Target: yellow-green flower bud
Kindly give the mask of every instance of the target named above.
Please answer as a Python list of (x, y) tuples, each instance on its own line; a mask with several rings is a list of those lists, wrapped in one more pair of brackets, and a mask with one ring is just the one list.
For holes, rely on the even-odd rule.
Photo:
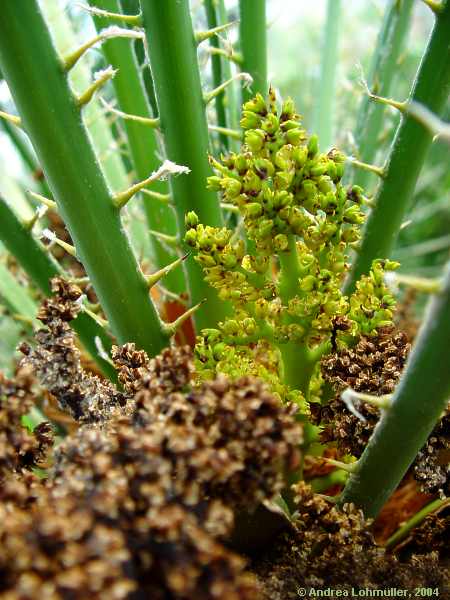
[(289, 170), (293, 167), (292, 160), (292, 146), (286, 145), (281, 147), (279, 151), (275, 155), (274, 160), (275, 164), (279, 169), (284, 170)]
[(212, 256), (207, 254), (198, 254), (196, 258), (197, 262), (203, 266), (204, 267), (212, 267), (216, 265), (216, 262)]
[(227, 346), (224, 342), (220, 342), (213, 347), (213, 355), (216, 360), (220, 360), (224, 355), (227, 350)]
[(237, 259), (235, 255), (233, 254), (223, 254), (221, 260), (222, 264), (228, 269), (233, 269), (237, 264)]
[(208, 189), (215, 191), (219, 191), (221, 188), (221, 177), (217, 176), (211, 176), (207, 178), (207, 185)]
[(272, 134), (279, 130), (279, 119), (273, 114), (271, 113), (270, 112), (262, 122), (261, 128), (270, 134)]
[(339, 302), (337, 301), (332, 300), (325, 302), (322, 306), (323, 310), (328, 316), (332, 316), (337, 314), (339, 309)]
[(262, 184), (260, 177), (252, 170), (248, 170), (243, 180), (244, 184), (244, 192), (258, 192), (261, 190)]
[(208, 329), (203, 329), (201, 333), (207, 343), (211, 342), (218, 338), (220, 336), (220, 332), (218, 329), (210, 328), (206, 328)]
[(307, 276), (301, 279), (299, 283), (301, 291), (305, 292), (309, 292), (315, 289), (317, 282), (317, 278), (312, 275), (307, 275)]
[(317, 195), (317, 187), (313, 181), (309, 179), (307, 179), (303, 181), (302, 186), (305, 193), (306, 198), (310, 200), (315, 200), (315, 199)]
[(260, 178), (265, 179), (273, 176), (275, 170), (274, 166), (272, 162), (264, 158), (259, 158), (254, 161), (253, 167)]
[(295, 115), (295, 105), (293, 99), (289, 97), (282, 103), (281, 118), (284, 120), (293, 118)]
[(281, 209), (287, 206), (292, 203), (292, 194), (285, 190), (279, 190), (281, 191), (276, 191), (273, 197), (273, 207), (276, 209)]
[(251, 99), (244, 103), (243, 108), (244, 111), (247, 111), (259, 113), (263, 113), (267, 112), (266, 103), (262, 94), (258, 93)]
[(249, 204), (245, 205), (244, 209), (247, 216), (256, 218), (262, 215), (263, 211), (262, 205), (256, 202), (254, 202)]
[(241, 190), (242, 186), (240, 181), (236, 179), (228, 177), (226, 177), (221, 180), (221, 186), (224, 190), (225, 194), (228, 199), (233, 199), (240, 195)]
[(317, 177), (325, 174), (328, 170), (328, 164), (323, 162), (321, 162), (311, 167), (310, 172), (312, 176)]
[(293, 171), (280, 171), (275, 174), (274, 181), (274, 186), (276, 190), (287, 190), (292, 182), (293, 176)]
[(189, 211), (185, 216), (185, 225), (187, 229), (194, 228), (199, 224), (199, 220), (197, 214), (193, 211)]
[(305, 146), (301, 146), (295, 148), (292, 153), (292, 157), (298, 167), (300, 168), (304, 166), (307, 160), (308, 156), (308, 148)]
[(270, 235), (274, 225), (273, 221), (268, 219), (264, 219), (260, 224), (258, 230), (258, 234), (260, 238), (264, 238)]
[(267, 302), (267, 301), (262, 298), (259, 298), (255, 303), (255, 315), (257, 319), (265, 319), (267, 316), (269, 312), (269, 306)]
[(304, 139), (304, 134), (303, 130), (299, 128), (294, 128), (296, 129), (289, 129), (286, 133), (286, 138), (288, 142), (294, 146), (298, 146)]
[(186, 244), (192, 247), (195, 247), (197, 243), (197, 233), (195, 229), (188, 229), (186, 232), (185, 237), (184, 239)]
[(246, 318), (242, 320), (242, 325), (247, 335), (253, 335), (256, 331), (257, 327), (255, 322), (253, 318)]
[(240, 326), (238, 322), (238, 321), (231, 319), (225, 321), (222, 326), (222, 330), (225, 334), (230, 335), (234, 335), (240, 332)]
[(235, 169), (239, 172), (237, 173), (241, 174), (245, 173), (249, 169), (249, 165), (248, 161), (244, 154), (237, 154), (235, 160)]
[(344, 213), (344, 220), (345, 222), (357, 225), (364, 223), (364, 216), (357, 205), (353, 205), (346, 209)]
[(360, 234), (358, 230), (354, 227), (349, 227), (351, 228), (344, 229), (342, 233), (342, 239), (346, 244), (350, 244), (356, 242), (360, 239)]
[(259, 129), (251, 129), (245, 133), (245, 142), (246, 144), (252, 152), (257, 152), (261, 150), (264, 144), (265, 138), (265, 132)]
[(240, 121), (240, 125), (242, 129), (247, 130), (255, 129), (260, 127), (262, 119), (259, 115), (251, 111), (244, 110), (242, 117)]
[(362, 203), (363, 197), (363, 190), (360, 186), (354, 185), (347, 191), (347, 197), (350, 201), (354, 202), (359, 205)]
[(275, 250), (278, 252), (282, 252), (288, 249), (288, 239), (286, 235), (282, 234), (277, 234), (279, 235), (276, 235), (273, 241)]
[(313, 134), (310, 138), (307, 145), (308, 149), (308, 153), (309, 157), (314, 157), (318, 152), (319, 148), (318, 143), (318, 139), (317, 135)]

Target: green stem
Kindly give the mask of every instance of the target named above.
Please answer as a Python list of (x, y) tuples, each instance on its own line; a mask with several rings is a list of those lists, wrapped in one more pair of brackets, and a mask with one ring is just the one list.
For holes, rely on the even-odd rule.
[(408, 360), (402, 377), (393, 395), (391, 406), (384, 413), (358, 463), (355, 473), (351, 475), (340, 501), (341, 506), (347, 502), (352, 502), (363, 510), (367, 517), (375, 517), (402, 479), (407, 470), (426, 441), (447, 405), (450, 392), (450, 372), (446, 358), (446, 351), (450, 337), (450, 261), (443, 278), (443, 288), (440, 294), (435, 295), (430, 302), (426, 318)]
[(316, 131), (319, 139), (322, 150), (328, 150), (333, 141), (334, 112), (336, 92), (336, 70), (338, 62), (337, 58), (340, 27), (341, 7), (341, 0), (328, 0), (326, 22), (324, 34), (322, 53), (322, 58), (319, 83), (318, 88), (318, 97), (315, 114), (314, 125), (314, 131)]
[(149, 297), (147, 286), (121, 224), (120, 213), (114, 206), (111, 192), (99, 167), (86, 130), (82, 122), (80, 110), (70, 88), (67, 74), (63, 69), (36, 0), (28, 0), (18, 12), (15, 0), (6, 0), (2, 5), (2, 18), (0, 22), (0, 66), (11, 91), (24, 125), (41, 163), (51, 190), (77, 249), (80, 258), (90, 278), (114, 333), (121, 344), (131, 340), (152, 355), (157, 353), (167, 344), (167, 337), (162, 330), (159, 317)]
[[(54, 277), (62, 274), (58, 265), (49, 255), (42, 246), (31, 234), (9, 206), (4, 199), (0, 197), (0, 238), (8, 250), (16, 259), (24, 270), (42, 292), (47, 296), (51, 295), (50, 280)], [(96, 362), (104, 374), (112, 380), (117, 380), (116, 373), (112, 366), (100, 356), (94, 338), (99, 338), (106, 352), (111, 349), (112, 343), (110, 336), (96, 321), (86, 314), (81, 313), (71, 324), (85, 348)]]
[[(185, 231), (184, 217), (187, 212), (194, 209), (202, 223), (218, 227), (223, 225), (218, 196), (206, 188), (206, 180), (212, 173), (208, 160), (208, 133), (204, 102), (197, 59), (197, 48), (192, 27), (188, 0), (165, 2), (158, 0), (140, 0), (159, 110), (167, 157), (176, 163), (190, 168), (191, 172), (188, 176), (172, 178), (171, 183), (172, 196), (174, 200), (180, 234)], [(192, 304), (196, 304), (204, 299), (208, 300), (194, 318), (198, 329), (214, 326), (217, 322), (225, 317), (225, 304), (219, 301), (215, 291), (204, 281), (201, 267), (191, 257), (185, 262)]]
[(282, 381), (292, 389), (301, 391), (308, 402), (309, 398), (309, 386), (317, 361), (312, 358), (310, 351), (307, 345), (296, 342), (283, 343), (277, 345), (281, 355), (283, 366)]
[[(236, 94), (236, 85), (234, 81), (228, 87), (225, 92), (226, 101), (227, 119), (229, 126), (232, 130), (239, 130), (240, 109)], [(219, 23), (223, 23), (230, 22), (224, 0), (218, 0)], [(225, 59), (222, 61), (223, 79), (226, 80), (231, 79), (232, 75), (231, 61)], [(231, 150), (237, 152), (239, 148), (240, 144), (232, 138), (229, 144)]]
[[(220, 55), (215, 54), (211, 56), (213, 87), (215, 88), (219, 86), (226, 80), (223, 75), (222, 62), (224, 61)], [(217, 0), (205, 0), (204, 4), (207, 17), (208, 28), (212, 29), (223, 23), (218, 20), (218, 11)], [(215, 97), (215, 107), (217, 118), (218, 127), (227, 128), (227, 118), (225, 104), (225, 90)], [(226, 151), (229, 147), (229, 140), (226, 134), (220, 133), (219, 137), (221, 144)], [(219, 39), (217, 36), (212, 36), (209, 40), (210, 45), (215, 48), (220, 48)]]
[[(291, 342), (284, 344), (277, 344), (282, 358), (283, 368), (283, 381), (292, 388), (300, 390), (308, 401), (309, 395), (309, 385), (317, 360), (317, 359), (309, 349), (306, 343), (300, 344), (297, 342)], [(278, 253), (280, 264), (280, 273), (277, 286), (279, 296), (286, 307), (289, 303), (289, 301), (298, 295), (299, 289), (300, 268), (296, 243), (295, 236), (289, 234), (288, 239), (288, 247), (287, 251)], [(286, 324), (296, 321), (294, 318), (289, 318)]]
[[(375, 94), (386, 97), (390, 94), (392, 82), (398, 67), (398, 60), (403, 48), (411, 17), (414, 0), (391, 0), (390, 4), (386, 10), (381, 29), (379, 33), (368, 76), (368, 87)], [(370, 100), (368, 95), (364, 95), (359, 108), (355, 133), (355, 139), (360, 160), (365, 163), (373, 163), (379, 146), (379, 136), (382, 129), (385, 106)], [(362, 187), (366, 187), (371, 177), (370, 173), (352, 169), (353, 173), (353, 182)]]
[(266, 0), (240, 0), (239, 4), (240, 14), (240, 41), (242, 57), (242, 71), (250, 74), (254, 80), (251, 89), (242, 88), (242, 95), (243, 103), (259, 92), (265, 97), (268, 93), (267, 72), (267, 49)]
[(287, 251), (278, 253), (280, 264), (280, 273), (278, 283), (278, 292), (283, 303), (283, 304), (287, 305), (289, 301), (297, 295), (299, 291), (300, 265), (299, 264), (295, 236), (292, 235), (288, 235), (288, 247)]
[(311, 486), (312, 490), (316, 493), (322, 493), (331, 487), (335, 485), (345, 485), (348, 478), (348, 473), (343, 470), (336, 470), (324, 476), (315, 478), (308, 482)]
[(407, 536), (410, 531), (424, 521), (427, 516), (446, 506), (450, 505), (450, 499), (446, 498), (438, 498), (427, 505), (418, 512), (399, 528), (387, 541), (385, 545), (386, 548), (390, 548), (395, 546)]
[[(362, 275), (369, 273), (373, 259), (389, 257), (393, 249), (399, 230), (409, 206), (417, 180), (433, 138), (429, 130), (415, 120), (413, 116), (407, 114), (402, 116), (402, 121), (395, 136), (383, 179), (380, 184), (375, 199), (374, 207), (369, 214), (360, 248), (354, 262), (352, 270), (345, 284), (344, 292), (348, 295), (355, 289), (356, 283)], [(437, 17), (426, 51), (419, 67), (410, 97), (414, 101), (422, 104), (438, 115), (444, 110), (450, 90), (450, 57), (449, 53), (450, 25), (450, 1), (446, 1), (442, 11)]]
[[(83, 120), (88, 132), (106, 180), (114, 191), (119, 191), (126, 187), (128, 180), (124, 164), (120, 153), (114, 150), (115, 140), (103, 108), (96, 98), (83, 108)], [(52, 37), (56, 50), (61, 56), (65, 56), (81, 44), (67, 13), (61, 4), (52, 0), (40, 0), (39, 5)], [(78, 95), (82, 94), (91, 83), (91, 71), (87, 66), (85, 62), (81, 60), (69, 73), (69, 82), (74, 93)]]
[[(118, 72), (112, 81), (120, 109), (126, 113), (146, 118), (151, 118), (150, 108), (146, 98), (144, 87), (130, 40), (118, 38), (109, 40), (103, 43), (102, 50), (107, 60)], [(125, 120), (124, 123), (134, 168), (138, 180), (144, 180), (161, 165), (161, 161), (157, 156), (159, 150), (155, 132), (141, 123), (131, 120)], [(168, 205), (156, 202), (149, 197), (143, 196), (142, 200), (150, 229), (156, 230), (169, 235), (175, 235), (177, 231), (174, 210)], [(151, 241), (155, 256), (155, 268), (159, 269), (170, 263), (176, 258), (174, 254), (167, 251), (162, 243), (152, 236)], [(181, 293), (184, 289), (183, 273), (181, 268), (169, 273), (164, 281), (164, 287), (175, 293)], [(89, 4), (110, 12), (121, 13), (120, 0), (89, 0)], [(152, 183), (151, 190), (162, 194), (167, 192), (167, 184), (161, 181)], [(105, 19), (98, 17), (93, 17), (98, 32), (105, 28)]]

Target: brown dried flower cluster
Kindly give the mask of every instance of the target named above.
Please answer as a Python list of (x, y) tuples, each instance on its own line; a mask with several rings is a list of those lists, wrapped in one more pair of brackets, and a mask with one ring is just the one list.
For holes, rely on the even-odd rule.
[[(322, 362), (322, 374), (339, 394), (329, 403), (323, 406), (316, 404), (311, 406), (313, 419), (316, 423), (325, 426), (320, 436), (323, 443), (336, 442), (338, 450), (342, 455), (349, 454), (358, 457), (363, 453), (381, 413), (377, 407), (362, 401), (354, 401), (355, 406), (365, 419), (361, 420), (346, 407), (340, 396), (342, 390), (349, 387), (357, 391), (380, 395), (392, 393), (401, 374), (410, 349), (405, 333), (385, 328), (379, 335), (373, 338), (362, 338), (354, 348), (340, 351), (325, 358)], [(450, 495), (450, 414), (448, 410), (433, 431), (426, 444), (419, 453), (413, 465), (414, 478), (421, 484), (421, 490), (428, 493), (439, 492)]]
[(325, 406), (315, 404), (311, 407), (314, 421), (324, 426), (321, 436), (322, 443), (335, 442), (341, 454), (349, 454), (359, 457), (365, 448), (379, 417), (379, 409), (367, 403), (356, 401), (355, 405), (366, 420), (362, 421), (348, 409), (340, 397), (340, 391), (349, 387), (356, 391), (379, 395), (389, 394), (393, 391), (400, 376), (410, 349), (410, 345), (404, 333), (395, 331), (391, 328), (385, 328), (376, 336), (369, 338), (363, 336), (354, 348), (346, 348), (325, 358), (322, 362), (322, 375), (339, 394)]
[(81, 422), (93, 422), (106, 420), (120, 407), (125, 406), (126, 398), (114, 386), (83, 369), (81, 364), (80, 353), (75, 344), (75, 336), (68, 323), (76, 317), (80, 310), (79, 301), (82, 295), (80, 288), (60, 278), (53, 278), (52, 283), (53, 297), (44, 300), (37, 316), (47, 327), (38, 331), (35, 336), (37, 344), (34, 348), (24, 342), (19, 348), (26, 357), (22, 363), (30, 366), (44, 387), (57, 399), (59, 407)]
[(276, 494), (283, 486), (283, 472), (295, 463), (300, 432), (290, 409), (281, 405), (262, 383), (249, 377), (231, 382), (223, 376), (198, 388), (191, 387), (192, 355), (186, 348), (166, 350), (161, 356), (151, 360), (131, 345), (115, 349), (114, 356), (128, 402), (122, 410), (117, 390), (82, 372), (66, 323), (76, 312), (77, 291), (59, 281), (53, 285), (58, 296), (45, 304), (41, 314), (50, 331), (39, 331), (37, 349), (27, 348), (26, 364), (34, 366), (43, 385), (47, 385), (63, 406), (85, 423), (55, 449), (53, 466), (45, 483), (13, 489), (0, 497), (0, 597), (10, 599), (106, 598), (110, 599), (135, 598), (203, 600), (212, 599), (245, 600), (260, 597), (254, 578), (245, 573), (245, 561), (225, 548), (221, 540), (231, 532), (236, 509), (253, 510), (263, 500)]
[(406, 589), (414, 589), (423, 585), (439, 587), (443, 595), (450, 576), (450, 571), (439, 565), (439, 555), (427, 549), (424, 554), (413, 556), (408, 563), (403, 563), (380, 547), (376, 546), (370, 532), (370, 522), (365, 521), (361, 512), (348, 504), (341, 511), (321, 497), (313, 494), (308, 486), (302, 482), (295, 487), (297, 507), (294, 531), (283, 534), (264, 560), (259, 563), (257, 573), (264, 586), (266, 598), (272, 600), (286, 600), (298, 598), (297, 589), (304, 588), (307, 594), (311, 588), (322, 589), (331, 586), (335, 589), (350, 590), (356, 588), (382, 589), (396, 587)]
[(433, 493), (440, 492), (446, 496), (450, 496), (450, 403), (446, 413), (437, 425), (428, 439), (426, 444), (419, 453), (415, 461), (413, 471), (415, 479), (419, 482), (422, 490), (429, 493)]
[(0, 372), (0, 483), (12, 473), (21, 473), (23, 469), (30, 469), (35, 466), (40, 466), (46, 459), (47, 454), (53, 443), (53, 438), (51, 428), (48, 423), (42, 423), (31, 433), (21, 425), (21, 419), (34, 405), (32, 386), (34, 382), (30, 368), (24, 367), (18, 371), (14, 380), (9, 380)]

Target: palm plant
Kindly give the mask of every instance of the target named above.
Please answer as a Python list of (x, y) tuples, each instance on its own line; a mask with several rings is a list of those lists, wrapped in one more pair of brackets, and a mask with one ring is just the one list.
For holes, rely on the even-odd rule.
[[(360, 458), (329, 459), (336, 477), (313, 480), (317, 490), (328, 489), (333, 482), (345, 487), (332, 500), (341, 508), (352, 502), (368, 517), (376, 517), (405, 475), (447, 409), (450, 387), (449, 372), (441, 358), (450, 338), (450, 271), (448, 264), (437, 278), (395, 274), (395, 244), (410, 210), (416, 185), (435, 134), (445, 133), (444, 114), (450, 86), (450, 1), (427, 1), (436, 21), (406, 101), (392, 101), (393, 79), (411, 19), (413, 0), (391, 0), (386, 10), (357, 119), (354, 157), (335, 149), (336, 50), (341, 36), (340, 2), (329, 0), (316, 117), (319, 136), (307, 134), (290, 97), (281, 102), (267, 80), (266, 0), (239, 0), (238, 50), (225, 38), (232, 27), (224, 0), (204, 0), (207, 30), (195, 32), (188, 0), (90, 0), (82, 19), (93, 18), (93, 36), (75, 49), (63, 46), (76, 32), (66, 15), (52, 16), (52, 2), (28, 0), (18, 9), (16, 1), (4, 0), (0, 25), (0, 69), (14, 102), (11, 112), (2, 109), (3, 127), (34, 180), (30, 199), (41, 207), (34, 213), (5, 196), (0, 198), (0, 239), (10, 256), (8, 268), (0, 263), (0, 298), (28, 337), (36, 328), (37, 302), (62, 287), (50, 280), (61, 276), (85, 290), (70, 309), (70, 323), (84, 351), (94, 359), (105, 386), (102, 392), (116, 400), (117, 369), (124, 396), (140, 389), (129, 373), (149, 368), (148, 360), (174, 344), (172, 338), (186, 325), (196, 328), (196, 379), (207, 382), (224, 373), (233, 379), (250, 375), (261, 378), (282, 401), (294, 402), (303, 431), (295, 430), (302, 457), (290, 475), (290, 483), (304, 478), (309, 456), (327, 451), (319, 441), (321, 422), (311, 414), (328, 406), (335, 392), (324, 374), (324, 361), (352, 352), (362, 339), (376, 344), (394, 322), (395, 302), (389, 281), (431, 294), (428, 311), (398, 384), (389, 392), (344, 389), (342, 398), (359, 419), (358, 403), (375, 407), (381, 416)], [(373, 165), (377, 147), (376, 137), (389, 105), (402, 113), (383, 168)], [(211, 56), (213, 89), (205, 90), (197, 57), (199, 46)], [(100, 67), (90, 82), (86, 56), (96, 46), (101, 46)], [(66, 226), (69, 240), (51, 231), (49, 213)], [(286, 488), (277, 501), (288, 515), (294, 499)], [(372, 198), (362, 188), (374, 173), (380, 180)], [(36, 410), (25, 418), (32, 428), (43, 416)], [(57, 261), (51, 251), (62, 247), (66, 259)], [(50, 391), (57, 396), (60, 388), (46, 376)], [(167, 308), (172, 300), (178, 305), (176, 319)], [(27, 347), (28, 360), (36, 366), (38, 357)], [(83, 375), (76, 389), (90, 388)], [(422, 518), (439, 505), (433, 502)], [(22, 286), (24, 271), (29, 288)]]

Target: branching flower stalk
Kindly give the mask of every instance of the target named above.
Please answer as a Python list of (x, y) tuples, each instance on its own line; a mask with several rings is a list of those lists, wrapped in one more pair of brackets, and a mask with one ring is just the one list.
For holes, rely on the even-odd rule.
[[(82, 107), (70, 89), (68, 74), (55, 50), (46, 24), (35, 0), (26, 3), (20, 13), (12, 0), (4, 4), (1, 26), (0, 64), (27, 132), (37, 153), (62, 216), (74, 241), (79, 256), (90, 278), (114, 333), (120, 341), (134, 340), (138, 345), (153, 354), (165, 346), (168, 338), (149, 295), (145, 279), (139, 268), (121, 224), (120, 211), (114, 204), (113, 197), (101, 172), (81, 118)], [(63, 155), (66, 159), (63, 169), (59, 161)], [(35, 51), (27, 52), (30, 44)], [(28, 28), (22, 27), (25, 19)]]
[[(383, 282), (384, 269), (396, 268), (394, 263), (375, 261), (369, 276), (364, 276), (351, 296), (342, 295), (340, 286), (348, 268), (348, 254), (359, 239), (359, 228), (364, 219), (361, 210), (362, 190), (356, 186), (346, 189), (342, 184), (345, 156), (335, 149), (326, 154), (319, 153), (317, 136), (307, 137), (291, 100), (287, 99), (279, 110), (274, 93), (271, 89), (267, 102), (259, 93), (244, 105), (241, 125), (244, 130), (245, 142), (239, 155), (232, 153), (221, 161), (211, 160), (217, 175), (209, 178), (209, 188), (222, 192), (224, 201), (237, 207), (243, 217), (246, 235), (256, 249), (255, 253), (247, 254), (244, 240), (228, 229), (204, 226), (194, 212), (188, 212), (186, 242), (197, 250), (196, 260), (204, 269), (206, 281), (218, 290), (220, 299), (232, 301), (236, 317), (221, 322), (218, 329), (205, 329), (197, 346), (198, 365), (206, 377), (219, 370), (235, 375), (247, 370), (268, 379), (281, 396), (309, 400), (313, 389), (321, 382), (311, 383), (319, 360), (338, 343), (352, 343), (359, 335), (375, 333), (378, 328), (390, 324), (394, 300)], [(258, 359), (258, 353), (267, 355), (264, 361)]]
[[(395, 136), (387, 163), (384, 169), (384, 174), (374, 199), (374, 206), (369, 215), (361, 245), (358, 249), (350, 274), (345, 285), (345, 292), (349, 293), (353, 291), (360, 276), (368, 272), (372, 261), (376, 258), (389, 257), (392, 251), (405, 214), (408, 209), (413, 192), (424, 161), (433, 139), (433, 133), (406, 111)], [(450, 89), (450, 52), (448, 40), (450, 39), (450, 2), (445, 0), (440, 11), (436, 14), (434, 27), (416, 76), (408, 102), (420, 103), (437, 115), (441, 114), (446, 104)]]
[(448, 347), (450, 336), (450, 263), (448, 263), (443, 276), (440, 291), (432, 296), (425, 320), (409, 358), (402, 378), (394, 393), (389, 408), (385, 410), (368, 444), (348, 482), (340, 499), (340, 504), (352, 502), (362, 509), (367, 517), (374, 517), (397, 486), (427, 439), (447, 405), (450, 394), (450, 373), (447, 362), (442, 355), (443, 349)]

